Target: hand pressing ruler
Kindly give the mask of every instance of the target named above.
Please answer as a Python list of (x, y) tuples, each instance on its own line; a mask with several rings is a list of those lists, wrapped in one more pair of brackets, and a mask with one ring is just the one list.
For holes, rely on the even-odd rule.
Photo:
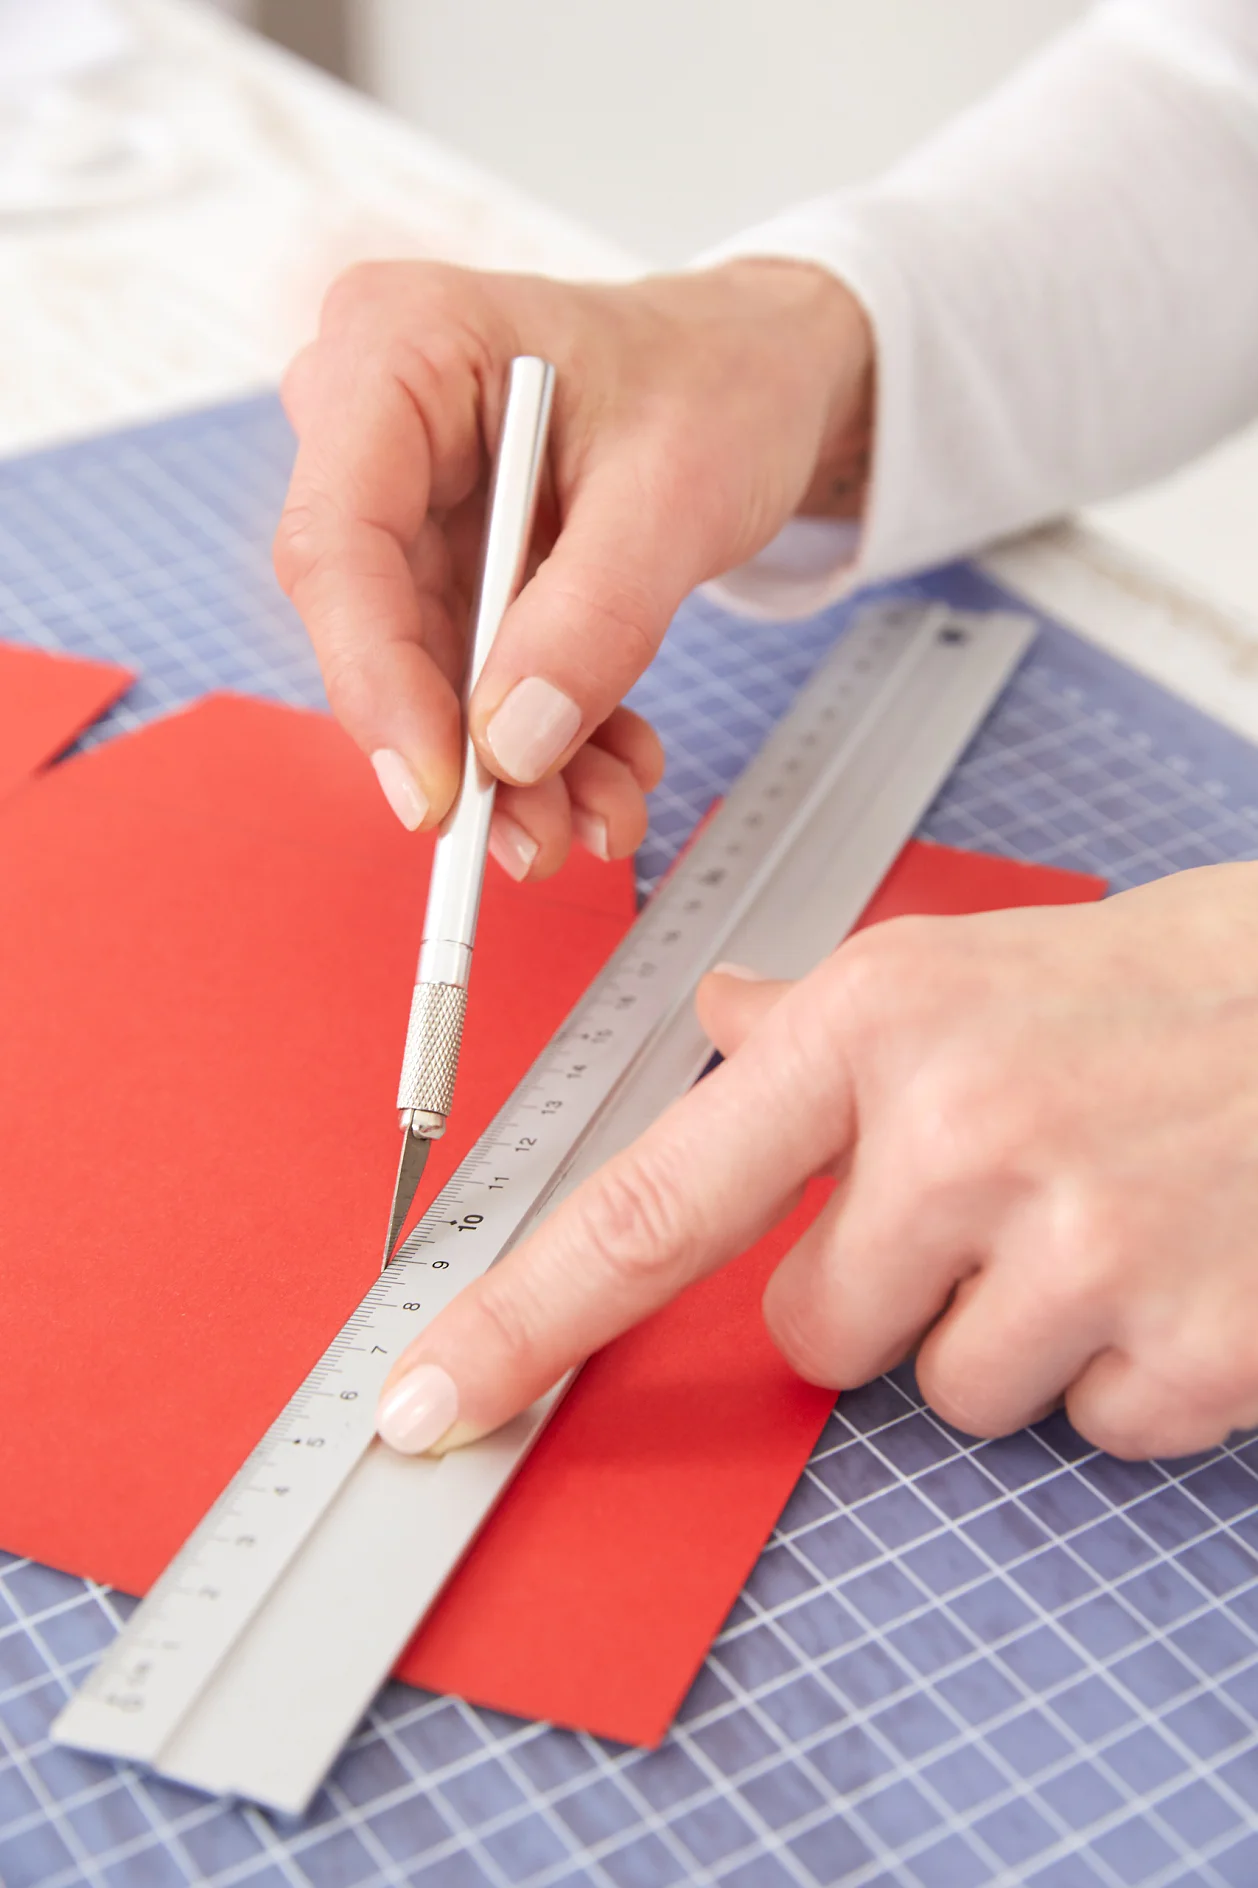
[(173, 1780), (295, 1814), (302, 1810), (544, 1426), (567, 1382), (497, 1433), (444, 1459), (400, 1458), (374, 1439), (373, 1415), (380, 1386), (395, 1358), (466, 1282), (485, 1271), (603, 1161), (625, 1146), (698, 1077), (710, 1054), (691, 1001), (702, 974), (722, 958), (786, 979), (805, 974), (849, 931), (1028, 645), (1032, 628), (1024, 618), (900, 599), (870, 606), (854, 622), (556, 1036), (53, 1727), (57, 1743), (149, 1765)]

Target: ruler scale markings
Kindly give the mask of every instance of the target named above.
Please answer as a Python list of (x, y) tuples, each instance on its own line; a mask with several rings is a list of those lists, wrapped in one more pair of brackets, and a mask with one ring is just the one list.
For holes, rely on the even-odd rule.
[[(853, 922), (1026, 645), (1029, 630), (1020, 618), (963, 616), (937, 605), (900, 604), (867, 610), (812, 681), (530, 1071), (251, 1454), (55, 1727), (56, 1741), (148, 1762), (203, 1788), (235, 1790), (288, 1810), (301, 1808), (426, 1605), (409, 1572), (418, 1556), (433, 1598), (559, 1398), (443, 1464), (404, 1462), (373, 1443), (375, 1397), (393, 1359), (460, 1288), (519, 1240), (551, 1203), (693, 1080), (711, 1051), (688, 1010), (695, 982), (734, 938), (764, 951), (774, 974), (799, 974)], [(315, 1636), (343, 1641), (344, 1657), (277, 1731), (297, 1625), (341, 1589), (340, 1613)], [(359, 1573), (352, 1552), (375, 1531), (379, 1538), (373, 1606), (345, 1610)], [(842, 854), (843, 881), (815, 911), (827, 861)], [(237, 1723), (244, 1688), (261, 1708)], [(156, 1630), (161, 1651), (135, 1661)], [(367, 1330), (379, 1343), (352, 1343)]]

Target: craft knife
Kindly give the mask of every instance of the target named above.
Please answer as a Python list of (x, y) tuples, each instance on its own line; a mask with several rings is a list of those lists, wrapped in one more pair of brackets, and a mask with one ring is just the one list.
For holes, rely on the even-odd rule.
[[(436, 845), (397, 1101), (403, 1138), (383, 1265), (392, 1258), (426, 1165), (432, 1141), (443, 1135), (451, 1109), (467, 1003), (467, 994), (496, 787), (467, 732), (459, 792), (440, 829)], [(554, 384), (553, 366), (538, 358), (523, 355), (512, 361), (505, 410), (492, 478), (463, 696), (464, 713), (504, 616), (522, 580), (531, 537)]]

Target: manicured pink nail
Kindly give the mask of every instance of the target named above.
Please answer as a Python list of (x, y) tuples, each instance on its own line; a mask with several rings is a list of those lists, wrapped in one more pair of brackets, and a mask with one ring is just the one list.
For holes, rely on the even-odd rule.
[(383, 748), (373, 752), (370, 758), (386, 800), (397, 817), (407, 830), (415, 831), (422, 825), (429, 811), (429, 802), (403, 757), (395, 750)]
[(571, 812), (572, 829), (580, 843), (593, 855), (603, 861), (610, 860), (608, 829), (606, 819), (573, 805)]
[(516, 684), (492, 717), (485, 730), (485, 740), (505, 776), (523, 784), (532, 784), (542, 777), (572, 742), (580, 727), (582, 716), (579, 706), (557, 687), (540, 677), (529, 677)]
[(383, 1396), (377, 1414), (377, 1431), (384, 1442), (394, 1450), (407, 1454), (420, 1454), (432, 1447), (451, 1427), (457, 1418), (459, 1398), (456, 1385), (446, 1371), (436, 1364), (423, 1363), (416, 1366)]
[(539, 850), (538, 842), (523, 828), (503, 813), (495, 812), (491, 823), (489, 849), (500, 866), (516, 881), (524, 880)]
[(761, 981), (766, 980), (763, 974), (753, 968), (729, 962), (721, 962), (714, 966), (709, 974), (717, 974), (749, 981)]

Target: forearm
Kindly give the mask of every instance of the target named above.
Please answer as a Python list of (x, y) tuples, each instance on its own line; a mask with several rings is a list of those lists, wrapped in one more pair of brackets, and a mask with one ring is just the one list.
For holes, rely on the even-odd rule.
[[(772, 555), (734, 578), (729, 593), (763, 607), (813, 608), (851, 584), (940, 561), (1075, 506), (1139, 484), (1183, 462), (1258, 412), (1258, 31), (1248, 0), (1135, 0), (1102, 9), (994, 95), (871, 186), (818, 201), (739, 238), (721, 253), (770, 253), (819, 264), (842, 276), (866, 306), (877, 342), (876, 400), (859, 541), (829, 554), (815, 549), (809, 577), (773, 576)], [(848, 439), (820, 469), (808, 509), (839, 516), (857, 509), (851, 483), (865, 442)]]

